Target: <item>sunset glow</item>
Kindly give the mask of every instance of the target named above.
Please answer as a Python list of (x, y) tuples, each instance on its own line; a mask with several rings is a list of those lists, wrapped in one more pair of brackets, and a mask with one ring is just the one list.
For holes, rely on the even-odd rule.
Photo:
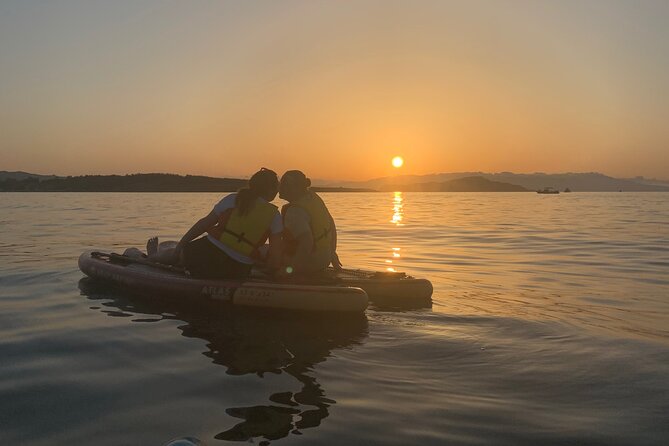
[(240, 177), (266, 166), (276, 170), (301, 169), (312, 178), (362, 180), (395, 174), (399, 161), (387, 164), (388, 147), (411, 147), (411, 163), (403, 165), (402, 174), (417, 175), (439, 172), (601, 172), (612, 175), (669, 178), (667, 121), (669, 117), (669, 65), (669, 4), (665, 2), (619, 2), (605, 7), (585, 2), (518, 1), (514, 2), (392, 2), (392, 7), (380, 7), (377, 2), (165, 2), (148, 0), (140, 2), (5, 2), (0, 9), (0, 52), (2, 59), (3, 113), (0, 120), (0, 164), (4, 170), (64, 175), (158, 172)]
[(398, 168), (402, 167), (404, 163), (403, 157), (397, 156), (393, 158), (391, 162), (393, 166), (393, 167)]

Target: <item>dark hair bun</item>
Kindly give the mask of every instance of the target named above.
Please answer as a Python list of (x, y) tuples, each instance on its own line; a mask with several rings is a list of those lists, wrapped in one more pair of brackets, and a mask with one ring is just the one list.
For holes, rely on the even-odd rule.
[(311, 180), (304, 175), (304, 173), (298, 170), (291, 170), (285, 172), (283, 176), (285, 178), (291, 178), (294, 184), (298, 185), (303, 188), (306, 189), (311, 186)]

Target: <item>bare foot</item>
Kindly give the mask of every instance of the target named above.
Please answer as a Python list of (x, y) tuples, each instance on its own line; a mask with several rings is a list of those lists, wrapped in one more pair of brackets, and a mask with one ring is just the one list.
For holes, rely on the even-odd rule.
[(146, 254), (150, 256), (157, 253), (158, 251), (158, 246), (159, 244), (158, 237), (151, 237), (147, 242), (146, 248), (147, 252), (148, 253)]

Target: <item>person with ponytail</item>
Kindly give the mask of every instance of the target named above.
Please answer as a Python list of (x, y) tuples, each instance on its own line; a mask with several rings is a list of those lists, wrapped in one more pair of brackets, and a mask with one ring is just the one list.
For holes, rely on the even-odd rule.
[[(159, 245), (157, 238), (151, 238), (147, 244), (148, 259), (158, 262), (183, 265), (195, 278), (220, 279), (242, 279), (248, 276), (254, 263), (265, 263), (271, 268), (278, 267), (281, 260), (283, 223), (277, 207), (270, 203), (277, 195), (279, 182), (277, 174), (271, 170), (263, 168), (250, 178), (248, 186), (228, 195), (215, 205), (211, 212), (196, 222), (177, 244), (170, 249)], [(258, 249), (269, 239), (269, 252), (266, 259), (262, 259)], [(127, 251), (125, 255), (136, 255), (136, 253)]]
[(311, 180), (302, 172), (298, 170), (292, 170), (284, 173), (279, 186), (279, 197), (289, 202), (282, 209), (282, 213), (284, 228), (283, 238), (284, 254), (282, 273), (310, 274), (323, 271), (331, 264), (337, 271), (342, 267), (336, 252), (337, 238), (335, 222), (323, 200), (314, 192), (310, 190)]

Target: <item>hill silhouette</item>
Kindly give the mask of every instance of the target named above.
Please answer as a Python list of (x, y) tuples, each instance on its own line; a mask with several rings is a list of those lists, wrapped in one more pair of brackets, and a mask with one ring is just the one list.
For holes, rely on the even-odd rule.
[[(68, 177), (50, 177), (28, 174), (21, 172), (22, 176), (8, 178), (0, 181), (0, 191), (51, 192), (234, 192), (247, 185), (249, 181), (245, 179), (223, 178), (217, 178), (202, 176), (163, 174), (156, 173), (150, 174), (112, 175), (92, 175)], [(370, 191), (370, 189), (358, 188), (328, 187), (316, 187), (312, 190), (324, 192), (345, 192)]]
[(214, 178), (201, 176), (182, 176), (170, 174), (133, 174), (131, 175), (92, 175), (40, 180), (35, 178), (29, 178), (19, 181), (6, 180), (0, 183), (0, 190), (58, 192), (64, 191), (73, 192), (210, 192), (235, 191), (247, 184), (247, 179)]
[(381, 190), (388, 191), (398, 191), (443, 192), (528, 192), (529, 190), (521, 186), (517, 185), (489, 180), (481, 176), (471, 176), (443, 182), (437, 182), (417, 183), (386, 186), (382, 187)]
[(628, 191), (632, 192), (651, 191), (669, 191), (669, 184), (659, 180), (648, 181), (642, 177), (623, 179), (614, 178), (603, 174), (594, 172), (584, 173), (562, 173), (552, 174), (542, 173), (520, 174), (509, 172), (492, 173), (476, 172), (454, 172), (423, 175), (404, 175), (371, 179), (366, 181), (357, 181), (339, 182), (340, 185), (348, 187), (360, 187), (384, 190), (400, 190), (405, 185), (432, 183), (437, 183), (469, 177), (482, 177), (489, 180), (521, 186), (530, 190), (537, 190), (551, 187), (561, 190), (567, 188), (576, 192), (609, 192)]

